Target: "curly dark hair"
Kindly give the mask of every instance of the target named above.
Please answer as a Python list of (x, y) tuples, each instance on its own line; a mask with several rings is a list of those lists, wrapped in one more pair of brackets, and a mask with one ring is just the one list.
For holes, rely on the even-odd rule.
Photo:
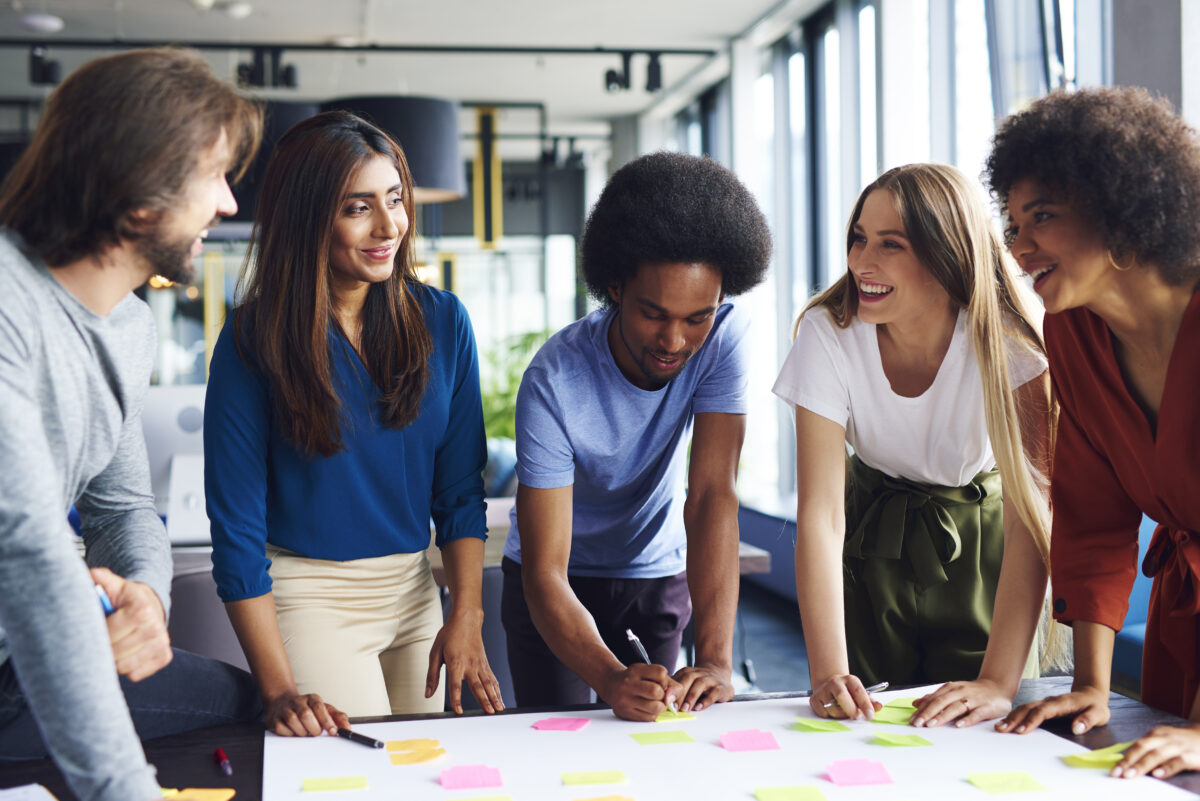
[(985, 181), (1006, 214), (1005, 201), (1014, 184), (1029, 178), (1043, 191), (1060, 193), (1074, 203), (1102, 234), (1106, 245), (1117, 258), (1131, 253), (1139, 262), (1155, 265), (1167, 283), (1178, 286), (1200, 279), (1200, 138), (1172, 109), (1169, 103), (1141, 88), (1120, 87), (1052, 92), (1004, 121), (998, 129), (985, 170)]
[(732, 172), (711, 159), (670, 152), (659, 152), (643, 156), (623, 166), (612, 176), (588, 218), (581, 246), (582, 272), (591, 295), (603, 305), (611, 305), (608, 288), (631, 280), (643, 263), (708, 263), (722, 274), (722, 291), (731, 297), (741, 294), (763, 281), (772, 253), (772, 239), (766, 220), (752, 195)]

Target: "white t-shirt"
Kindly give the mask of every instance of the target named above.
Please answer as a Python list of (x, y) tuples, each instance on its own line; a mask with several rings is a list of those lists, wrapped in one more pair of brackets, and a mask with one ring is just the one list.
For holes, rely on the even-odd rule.
[[(918, 397), (902, 397), (893, 391), (883, 369), (875, 325), (855, 320), (846, 328), (838, 328), (827, 309), (819, 306), (806, 314), (772, 391), (793, 406), (803, 407), (844, 427), (847, 440), (863, 463), (892, 476), (940, 486), (963, 486), (982, 470), (992, 468), (995, 463), (986, 428), (982, 382), (968, 334), (965, 313), (959, 312), (949, 349), (931, 386)], [(1009, 356), (1010, 381), (1014, 389), (1035, 378), (1047, 368), (1045, 358), (1012, 340)]]

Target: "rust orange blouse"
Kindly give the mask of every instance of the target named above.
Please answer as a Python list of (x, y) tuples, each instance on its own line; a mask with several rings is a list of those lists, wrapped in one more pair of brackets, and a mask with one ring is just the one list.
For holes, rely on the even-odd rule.
[(1064, 623), (1082, 619), (1120, 629), (1136, 570), (1137, 532), (1142, 512), (1160, 524), (1144, 564), (1147, 575), (1154, 575), (1143, 660), (1143, 701), (1187, 717), (1197, 687), (1200, 556), (1200, 384), (1200, 292), (1196, 292), (1188, 305), (1170, 358), (1156, 432), (1128, 390), (1115, 357), (1111, 332), (1101, 318), (1082, 308), (1045, 317), (1045, 332), (1052, 380), (1061, 408), (1052, 473), (1052, 593), (1055, 617)]

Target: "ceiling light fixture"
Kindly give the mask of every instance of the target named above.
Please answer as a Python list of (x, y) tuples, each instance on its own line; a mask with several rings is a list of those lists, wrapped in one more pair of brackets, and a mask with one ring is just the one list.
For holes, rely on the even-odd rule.
[(649, 58), (647, 68), (646, 91), (652, 93), (657, 92), (662, 89), (663, 84), (662, 79), (662, 68), (659, 53), (652, 52), (648, 54)]
[(64, 28), (64, 20), (60, 17), (46, 12), (29, 12), (20, 14), (18, 19), (22, 27), (29, 31), (42, 34), (57, 33)]
[(622, 64), (622, 69), (618, 71), (614, 69), (609, 69), (605, 74), (605, 90), (611, 93), (630, 89), (631, 84), (630, 80), (631, 62), (633, 53), (629, 51), (621, 52)]

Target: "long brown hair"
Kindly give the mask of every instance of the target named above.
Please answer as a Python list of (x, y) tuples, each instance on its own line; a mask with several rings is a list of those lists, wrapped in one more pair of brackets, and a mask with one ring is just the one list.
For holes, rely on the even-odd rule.
[[(957, 168), (936, 164), (912, 164), (890, 169), (864, 189), (856, 202), (847, 229), (847, 254), (854, 243), (854, 229), (868, 195), (879, 189), (892, 197), (917, 261), (941, 284), (957, 307), (966, 310), (972, 345), (982, 380), (986, 425), (1005, 492), (1033, 536), (1044, 561), (1048, 566), (1050, 521), (1046, 487), (1047, 465), (1034, 463), (1023, 447), (1020, 414), (1010, 388), (1008, 350), (1011, 345), (1045, 356), (1040, 315), (1030, 310), (1039, 308), (1029, 288), (1016, 279), (1016, 270), (989, 218), (980, 192)], [(839, 327), (847, 327), (857, 314), (859, 298), (856, 284), (848, 272), (807, 304), (805, 311), (819, 306), (827, 308)], [(1054, 408), (1046, 425), (1053, 429)]]
[(0, 225), (17, 231), (32, 250), (49, 265), (58, 266), (93, 255), (124, 240), (135, 241), (147, 231), (130, 216), (134, 210), (165, 211), (178, 198), (201, 155), (225, 132), (233, 155), (230, 169), (235, 179), (241, 176), (257, 149), (261, 133), (261, 110), (216, 76), (196, 51), (174, 48), (152, 48), (123, 53), (91, 61), (70, 75), (50, 96), (34, 137), (0, 188)]
[[(345, 111), (318, 114), (291, 127), (277, 143), (265, 171), (246, 264), (239, 286), (244, 302), (235, 312), (234, 330), (241, 358), (264, 374), (271, 384), (272, 412), (286, 440), (307, 454), (329, 456), (342, 450), (341, 404), (331, 379), (330, 329), (342, 333), (335, 315), (329, 256), (333, 226), (352, 177), (367, 160), (382, 155), (390, 160), (401, 178), (403, 204), (409, 219), (414, 219), (413, 179), (400, 145), (375, 126)], [(413, 288), (418, 284), (413, 253), (413, 228), (411, 224), (396, 251), (392, 276), (369, 287), (362, 313), (361, 357), (372, 380), (381, 391), (380, 418), (388, 427), (402, 428), (417, 418), (427, 382), (432, 342)]]

